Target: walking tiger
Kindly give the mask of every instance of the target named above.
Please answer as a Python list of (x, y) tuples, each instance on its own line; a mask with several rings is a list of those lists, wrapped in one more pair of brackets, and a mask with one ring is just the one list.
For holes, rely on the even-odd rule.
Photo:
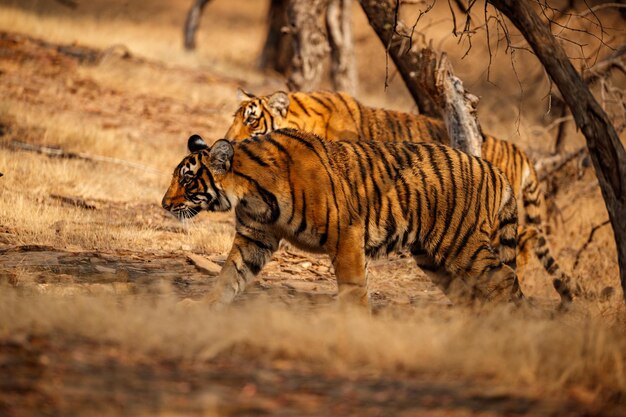
[(210, 148), (197, 134), (188, 139), (189, 152), (175, 169), (170, 186), (162, 200), (162, 206), (180, 218), (192, 217), (202, 210), (223, 211), (234, 209), (236, 218), (236, 235), (228, 257), (207, 300), (214, 303), (229, 303), (261, 270), (284, 239), (301, 249), (330, 255), (339, 288), (339, 299), (367, 305), (366, 258), (379, 257), (407, 247), (418, 261), (426, 256), (434, 267), (444, 269), (452, 279), (435, 282), (446, 294), (454, 293), (450, 298), (497, 302), (521, 300), (523, 296), (516, 279), (517, 206), (515, 198), (506, 177), (488, 162), (440, 144), (381, 141), (327, 141), (315, 135), (291, 129), (282, 129), (240, 141), (217, 140)]

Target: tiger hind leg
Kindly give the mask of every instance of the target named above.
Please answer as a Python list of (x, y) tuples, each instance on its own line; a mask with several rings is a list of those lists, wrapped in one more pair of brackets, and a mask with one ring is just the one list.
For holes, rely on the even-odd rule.
[(476, 292), (476, 296), (490, 302), (500, 302), (511, 301), (519, 305), (524, 297), (516, 274), (517, 260), (517, 229), (518, 225), (517, 212), (517, 204), (515, 199), (511, 196), (498, 213), (498, 228), (492, 238), (488, 240), (486, 236), (482, 238), (478, 238), (475, 245), (477, 248), (472, 256), (474, 264), (469, 266), (470, 278), (475, 282), (474, 287)]
[(454, 276), (446, 271), (445, 268), (437, 264), (434, 259), (421, 250), (416, 248), (410, 252), (417, 265), (431, 281), (434, 285), (438, 287), (451, 302), (455, 305), (471, 305), (473, 301), (472, 289), (462, 278)]
[(517, 265), (516, 271), (519, 277), (524, 277), (524, 271), (531, 257), (534, 253), (534, 247), (536, 243), (537, 235), (537, 230), (535, 227), (524, 225), (518, 225), (518, 242)]

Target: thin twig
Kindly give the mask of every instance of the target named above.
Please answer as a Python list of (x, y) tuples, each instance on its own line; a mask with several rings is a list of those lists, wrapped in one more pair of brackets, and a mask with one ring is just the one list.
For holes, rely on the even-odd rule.
[(602, 4), (588, 8), (589, 9), (585, 11), (580, 13), (579, 16), (585, 16), (589, 14), (593, 13), (599, 10), (612, 7), (613, 8), (626, 8), (626, 4), (616, 3), (604, 3), (606, 4)]
[(95, 162), (103, 162), (115, 164), (154, 173), (163, 174), (163, 172), (159, 170), (149, 166), (116, 158), (104, 156), (86, 154), (86, 153), (66, 151), (60, 148), (51, 147), (40, 145), (31, 144), (14, 140), (9, 143), (2, 145), (8, 148), (33, 152), (45, 155), (50, 157), (54, 157), (68, 159), (77, 159)]
[[(584, 153), (587, 147), (582, 147), (575, 151), (565, 155), (558, 155), (551, 157), (547, 158), (536, 163), (535, 166), (536, 171), (540, 173), (538, 176), (539, 182), (543, 181), (566, 165), (566, 164)], [(551, 165), (551, 169), (546, 167)]]
[(573, 266), (573, 269), (576, 269), (580, 261), (580, 258), (582, 254), (587, 248), (592, 241), (596, 232), (601, 228), (611, 223), (608, 219), (603, 222), (594, 226), (591, 230), (589, 235), (586, 241), (583, 245), (577, 252)]

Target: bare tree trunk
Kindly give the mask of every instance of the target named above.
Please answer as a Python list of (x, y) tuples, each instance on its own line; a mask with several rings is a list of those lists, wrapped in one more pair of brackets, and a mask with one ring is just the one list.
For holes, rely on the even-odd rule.
[(193, 3), (187, 15), (184, 28), (184, 43), (185, 49), (191, 50), (195, 49), (196, 44), (195, 41), (195, 36), (201, 15), (204, 8), (210, 0), (193, 0)]
[(318, 88), (323, 74), (323, 62), (329, 51), (324, 27), (321, 21), (326, 12), (328, 0), (290, 0), (287, 11), (292, 30), (294, 50), (294, 54), (292, 62), (292, 71), (288, 80), (289, 88), (293, 90), (311, 91)]
[(400, 21), (396, 21), (398, 3), (394, 0), (358, 0), (368, 18), (369, 22), (386, 48), (416, 104), (421, 114), (441, 118), (441, 111), (437, 99), (438, 93), (435, 88), (436, 55), (434, 51), (428, 47), (419, 47), (410, 41), (411, 30)]
[(609, 215), (616, 242), (621, 284), (626, 301), (626, 153), (608, 117), (574, 68), (560, 45), (553, 36), (548, 27), (539, 17), (527, 0), (489, 0), (497, 9), (507, 16), (523, 35), (545, 68), (550, 77), (557, 86), (570, 109), (578, 126), (586, 138), (587, 145)]
[(356, 95), (357, 85), (357, 78), (351, 22), (351, 12), (352, 0), (329, 0), (328, 8), (326, 18), (326, 22), (331, 52), (331, 74), (334, 90), (345, 91), (353, 95)]
[(387, 49), (419, 109), (420, 113), (433, 117), (444, 119), (451, 141), (451, 145), (472, 155), (481, 156), (482, 136), (476, 117), (476, 106), (479, 99), (464, 90), (461, 80), (454, 76), (451, 65), (444, 53), (438, 61), (434, 51), (428, 46), (413, 44), (410, 31), (398, 18), (398, 0), (359, 0), (362, 7), (370, 23)]
[(268, 15), (268, 32), (261, 55), (259, 59), (259, 68), (264, 69), (271, 69), (286, 76), (293, 57), (293, 51), (291, 34), (284, 30), (288, 28), (287, 11), (288, 0), (271, 0)]

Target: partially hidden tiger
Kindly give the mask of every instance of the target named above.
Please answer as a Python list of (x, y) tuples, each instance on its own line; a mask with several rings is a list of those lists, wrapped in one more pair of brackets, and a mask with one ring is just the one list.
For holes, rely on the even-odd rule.
[(204, 300), (213, 304), (227, 304), (251, 282), (278, 248), (282, 239), (306, 251), (328, 254), (333, 265), (338, 287), (338, 300), (368, 306), (366, 260), (407, 248), (419, 263), (425, 256), (434, 268), (443, 268), (451, 279), (434, 282), (453, 300), (471, 300), (475, 303), (523, 302), (523, 295), (516, 278), (517, 207), (515, 197), (505, 176), (488, 162), (440, 144), (381, 141), (327, 141), (316, 135), (291, 129), (280, 129), (271, 133), (238, 141), (219, 140), (209, 147), (198, 134), (188, 139), (189, 154), (175, 168), (170, 186), (162, 200), (162, 207), (182, 219), (191, 217), (202, 211), (227, 211), (234, 209), (236, 221), (236, 234), (230, 251), (213, 288)]
[[(234, 115), (234, 119), (226, 134), (225, 138), (238, 140), (267, 133), (282, 128), (291, 128), (314, 133), (328, 140), (360, 139), (379, 141), (403, 141), (449, 143), (446, 127), (442, 120), (420, 115), (365, 106), (348, 94), (326, 91), (305, 93), (301, 92), (287, 93), (280, 91), (264, 96), (255, 96), (240, 89), (242, 100)], [(573, 300), (572, 280), (560, 267), (550, 252), (543, 230), (541, 214), (545, 206), (544, 198), (534, 166), (526, 154), (514, 144), (483, 134), (482, 157), (504, 172), (512, 186), (514, 194), (525, 213), (524, 224), (519, 227), (519, 263), (525, 266), (533, 249), (544, 268), (553, 278), (553, 285), (560, 296), (563, 307)]]

